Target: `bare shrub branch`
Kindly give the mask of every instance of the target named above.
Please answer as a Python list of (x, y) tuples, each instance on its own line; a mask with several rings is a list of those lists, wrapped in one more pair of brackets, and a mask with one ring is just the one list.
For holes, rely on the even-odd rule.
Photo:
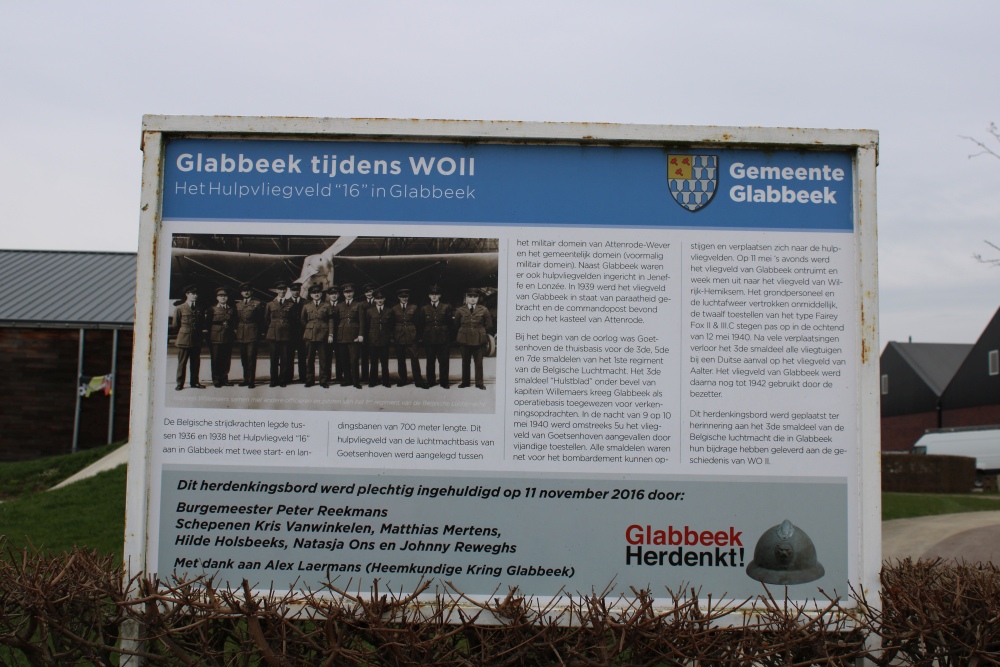
[[(468, 596), (449, 583), (425, 581), (411, 594), (389, 591), (376, 579), (365, 590), (332, 580), (319, 589), (284, 593), (254, 591), (250, 581), (233, 588), (217, 586), (211, 577), (158, 579), (150, 576), (127, 579), (109, 556), (78, 550), (60, 556), (8, 549), (0, 560), (0, 665), (118, 664), (123, 654), (141, 655), (148, 665), (226, 666), (230, 665), (398, 667), (590, 665), (790, 667), (852, 665), (863, 656), (877, 665), (1000, 665), (1000, 570), (995, 566), (905, 560), (883, 566), (879, 604), (871, 604), (863, 591), (852, 590), (848, 602), (823, 592), (807, 603), (793, 603), (765, 587), (758, 597), (740, 601), (719, 601), (686, 584), (657, 597), (652, 591), (632, 589), (624, 596), (611, 595), (611, 585), (584, 595), (565, 593), (543, 601), (512, 590), (496, 590), (486, 601)], [(141, 651), (125, 651), (119, 646), (120, 630), (128, 621), (139, 626)]]
[[(979, 152), (968, 155), (969, 159), (984, 155), (988, 155), (1000, 160), (1000, 153), (982, 140), (970, 136), (960, 135), (960, 137), (973, 143), (980, 148)], [(995, 122), (991, 122), (987, 130), (996, 142), (1000, 143), (1000, 130)]]

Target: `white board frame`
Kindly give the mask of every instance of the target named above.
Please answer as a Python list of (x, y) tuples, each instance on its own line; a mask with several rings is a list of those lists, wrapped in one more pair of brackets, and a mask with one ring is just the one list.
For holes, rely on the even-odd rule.
[(861, 550), (853, 554), (861, 580), (851, 583), (866, 593), (868, 600), (877, 600), (878, 578), (881, 565), (880, 439), (879, 412), (877, 249), (875, 176), (878, 150), (878, 133), (866, 130), (628, 125), (589, 123), (533, 123), (485, 121), (168, 116), (150, 115), (143, 118), (142, 147), (144, 154), (140, 216), (130, 428), (130, 452), (126, 512), (125, 560), (128, 576), (145, 571), (149, 505), (151, 422), (153, 411), (151, 384), (152, 335), (157, 281), (164, 279), (153, 272), (159, 253), (169, 251), (156, 243), (161, 229), (161, 193), (165, 139), (178, 136), (242, 138), (344, 138), (380, 141), (468, 141), (488, 143), (511, 143), (636, 146), (667, 143), (726, 148), (825, 148), (852, 151), (855, 159), (854, 208), (855, 219), (854, 248), (857, 275), (858, 349), (857, 441), (862, 444), (857, 459), (857, 487), (861, 492), (856, 538)]

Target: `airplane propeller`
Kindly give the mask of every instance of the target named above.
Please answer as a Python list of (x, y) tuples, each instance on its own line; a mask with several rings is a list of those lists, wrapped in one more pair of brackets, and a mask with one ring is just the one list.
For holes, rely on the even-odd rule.
[(308, 256), (304, 259), (300, 275), (296, 282), (302, 283), (301, 293), (308, 293), (309, 286), (313, 283), (319, 283), (325, 290), (334, 284), (334, 274), (333, 259), (349, 246), (356, 240), (357, 236), (342, 236), (322, 253)]

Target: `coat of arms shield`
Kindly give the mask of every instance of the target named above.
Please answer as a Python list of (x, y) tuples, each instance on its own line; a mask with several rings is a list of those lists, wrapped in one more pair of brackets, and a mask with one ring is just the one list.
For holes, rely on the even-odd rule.
[(688, 211), (695, 212), (706, 206), (714, 197), (718, 180), (718, 158), (714, 155), (668, 155), (667, 175), (669, 191), (676, 202)]

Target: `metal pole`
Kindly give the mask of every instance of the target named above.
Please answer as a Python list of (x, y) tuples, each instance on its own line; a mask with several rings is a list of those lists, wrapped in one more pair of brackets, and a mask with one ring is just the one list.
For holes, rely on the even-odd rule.
[(82, 373), (85, 345), (85, 330), (81, 328), (79, 332), (78, 362), (75, 387), (76, 401), (73, 437), (71, 449), (71, 453), (76, 453), (78, 449), (80, 419), (81, 415), (81, 405), (80, 382)]
[(111, 398), (109, 406), (108, 431), (107, 441), (109, 445), (114, 440), (115, 410), (115, 406), (117, 398), (117, 392), (116, 385), (117, 377), (117, 361), (119, 337), (119, 330), (114, 328), (113, 333), (112, 355), (111, 378)]

